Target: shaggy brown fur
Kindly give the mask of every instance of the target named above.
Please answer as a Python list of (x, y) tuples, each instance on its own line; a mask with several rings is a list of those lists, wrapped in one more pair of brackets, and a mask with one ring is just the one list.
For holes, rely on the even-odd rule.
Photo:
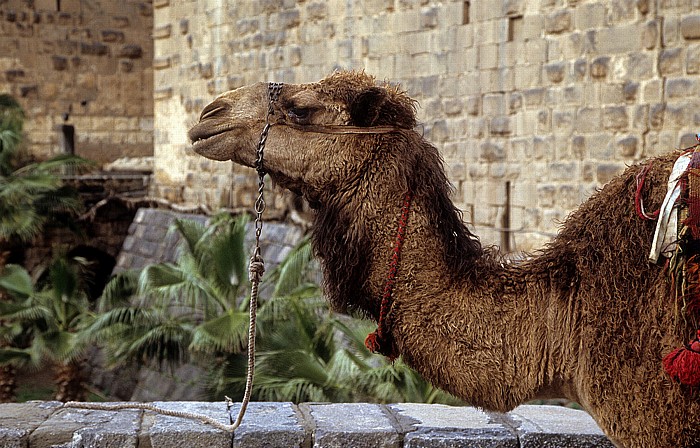
[[(332, 306), (341, 311), (360, 311), (376, 320), (403, 195), (409, 189), (415, 194), (387, 326), (396, 348), (405, 361), (433, 383), (477, 406), (504, 412), (532, 398), (565, 396), (584, 405), (616, 445), (628, 447), (686, 447), (700, 445), (700, 405), (695, 393), (671, 381), (662, 368), (661, 357), (686, 341), (693, 331), (679, 316), (666, 270), (647, 261), (655, 223), (638, 219), (634, 209), (635, 177), (643, 166), (632, 166), (594, 195), (567, 219), (560, 234), (536, 257), (518, 265), (502, 263), (469, 232), (449, 198), (450, 190), (438, 151), (411, 128), (415, 125), (414, 104), (405, 94), (388, 85), (377, 87), (373, 78), (361, 73), (337, 73), (316, 84), (285, 85), (276, 106), (265, 154), (265, 167), (276, 182), (303, 194), (317, 210), (313, 245), (323, 264), (326, 290)], [(226, 93), (207, 106), (200, 121), (189, 133), (196, 151), (207, 157), (253, 166), (257, 141), (267, 113), (267, 85), (261, 83)], [(657, 159), (646, 180), (644, 198), (647, 209), (659, 208), (675, 154)], [(400, 131), (377, 135), (304, 132), (304, 125), (396, 125)]]

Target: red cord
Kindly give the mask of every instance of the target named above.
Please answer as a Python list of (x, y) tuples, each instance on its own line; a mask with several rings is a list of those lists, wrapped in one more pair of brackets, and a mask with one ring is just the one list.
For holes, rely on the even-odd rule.
[(412, 197), (412, 194), (409, 192), (405, 194), (400, 218), (398, 224), (397, 233), (391, 259), (389, 265), (389, 269), (384, 287), (378, 320), (378, 326), (376, 331), (368, 335), (365, 344), (370, 351), (383, 354), (393, 360), (397, 357), (393, 346), (386, 339), (386, 318), (389, 312), (394, 285), (399, 263), (401, 249), (405, 238), (406, 228), (408, 221)]

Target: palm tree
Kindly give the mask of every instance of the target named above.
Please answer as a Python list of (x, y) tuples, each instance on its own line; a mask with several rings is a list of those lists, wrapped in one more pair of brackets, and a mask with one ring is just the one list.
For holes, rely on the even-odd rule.
[(68, 169), (84, 169), (92, 166), (91, 162), (76, 156), (64, 154), (45, 161), (29, 163), (20, 160), (23, 123), (25, 116), (21, 106), (10, 96), (3, 93), (0, 97), (0, 270), (4, 264), (12, 247), (32, 241), (48, 223), (54, 223), (71, 226), (74, 220), (72, 218), (79, 213), (83, 206), (74, 189), (65, 186), (59, 176)]
[(4, 291), (10, 300), (0, 303), (0, 319), (6, 324), (22, 330), (19, 332), (26, 342), (25, 350), (11, 349), (4, 349), (5, 357), (14, 353), (24, 353), (24, 357), (37, 366), (52, 365), (55, 370), (56, 392), (54, 398), (61, 401), (84, 400), (86, 396), (83, 371), (81, 364), (82, 358), (89, 345), (89, 324), (93, 316), (90, 310), (85, 286), (82, 281), (86, 264), (85, 260), (78, 257), (68, 259), (59, 255), (51, 263), (42, 279), (35, 284), (26, 270), (21, 266), (9, 264), (0, 275), (0, 290)]
[[(48, 223), (59, 223), (72, 227), (74, 222), (72, 218), (82, 209), (82, 205), (73, 189), (64, 186), (58, 175), (64, 171), (66, 167), (85, 167), (91, 165), (86, 160), (68, 155), (60, 156), (47, 161), (22, 165), (21, 152), (22, 131), (25, 115), (19, 103), (10, 95), (0, 94), (0, 275), (12, 252), (22, 253), (24, 244), (34, 239)], [(3, 333), (0, 337), (0, 349), (3, 354), (0, 358), (0, 402), (11, 400), (14, 395), (16, 366), (26, 358), (23, 352), (12, 348), (12, 339), (16, 336), (9, 330), (10, 326), (0, 320)], [(0, 291), (0, 302), (4, 301), (4, 295)]]
[(233, 219), (227, 212), (213, 216), (208, 226), (189, 220), (175, 220), (174, 227), (184, 242), (177, 263), (161, 263), (147, 266), (141, 273), (127, 272), (119, 274), (108, 283), (99, 302), (100, 315), (92, 327), (98, 339), (105, 343), (110, 364), (115, 365), (131, 361), (154, 361), (161, 366), (165, 364), (174, 365), (191, 360), (194, 356), (225, 351), (239, 351), (245, 344), (248, 315), (239, 300), (246, 268), (247, 259), (244, 249), (245, 216)]

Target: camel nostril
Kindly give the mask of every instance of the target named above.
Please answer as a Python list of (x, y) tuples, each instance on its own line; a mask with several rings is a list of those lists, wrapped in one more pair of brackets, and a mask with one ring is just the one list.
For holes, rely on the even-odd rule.
[(227, 107), (224, 105), (215, 101), (206, 106), (201, 113), (200, 120), (204, 120), (205, 119), (210, 118), (218, 114), (219, 112), (227, 110)]

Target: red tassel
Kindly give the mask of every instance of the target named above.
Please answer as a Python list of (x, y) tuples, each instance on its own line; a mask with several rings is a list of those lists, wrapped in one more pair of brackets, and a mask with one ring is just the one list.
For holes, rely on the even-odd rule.
[(700, 339), (700, 329), (695, 339), (687, 346), (676, 349), (664, 357), (663, 364), (665, 371), (675, 380), (685, 385), (692, 387), (696, 387), (700, 386)]
[(369, 333), (366, 338), (365, 341), (365, 345), (370, 352), (375, 353), (379, 353), (379, 344), (377, 332), (375, 331), (376, 332)]
[(374, 331), (367, 336), (365, 340), (365, 345), (371, 353), (381, 354), (385, 356), (392, 362), (398, 358), (398, 356), (392, 343), (384, 339), (379, 336), (378, 331)]

